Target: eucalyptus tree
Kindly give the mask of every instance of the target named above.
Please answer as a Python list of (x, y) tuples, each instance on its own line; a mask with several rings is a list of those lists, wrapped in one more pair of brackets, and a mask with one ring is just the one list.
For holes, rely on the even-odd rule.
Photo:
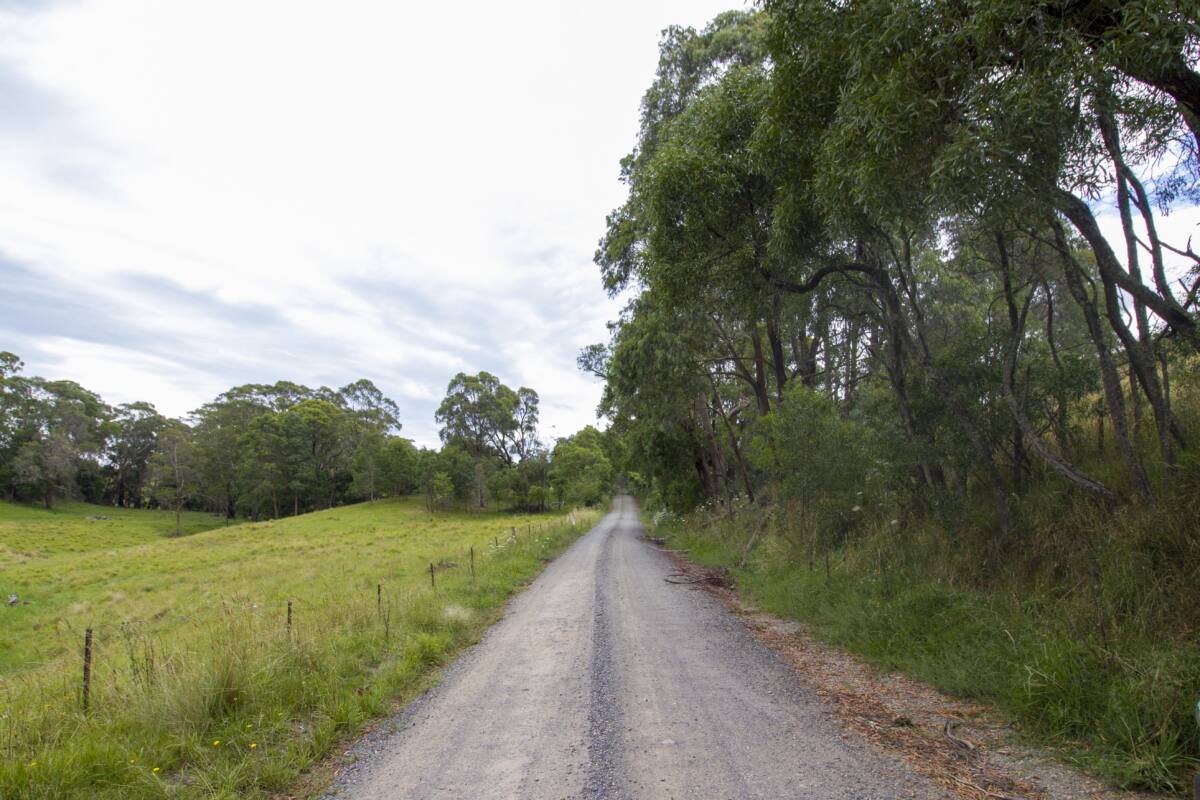
[[(727, 391), (730, 381), (739, 381), (738, 366), (723, 351), (724, 345), (713, 339), (711, 326), (702, 316), (659, 301), (658, 291), (652, 287), (631, 303), (615, 326), (609, 346), (587, 348), (580, 358), (580, 364), (604, 376), (606, 383), (599, 410), (628, 441), (627, 464), (655, 479), (659, 493), (674, 505), (685, 505), (701, 497), (728, 498), (730, 471), (723, 439), (727, 434), (747, 492), (753, 497), (739, 442), (742, 432), (735, 417), (751, 403), (740, 404), (740, 394)], [(726, 425), (724, 435), (718, 428), (718, 418)]]
[(486, 475), (492, 462), (497, 462), (505, 469), (511, 469), (538, 450), (537, 431), (539, 397), (535, 391), (527, 387), (514, 390), (500, 382), (496, 376), (484, 371), (474, 375), (459, 373), (449, 382), (446, 394), (435, 415), (436, 421), (441, 425), (440, 438), (446, 445), (453, 445), (469, 454), (474, 464), (474, 492), (476, 505), (481, 508), (486, 506)]
[(609, 493), (613, 475), (613, 466), (606, 455), (603, 443), (604, 434), (592, 426), (587, 426), (571, 436), (560, 438), (554, 446), (549, 472), (549, 481), (560, 501), (570, 504), (594, 505)]
[(263, 396), (262, 385), (243, 385), (229, 390), (192, 413), (192, 422), (196, 436), (197, 457), (201, 465), (201, 491), (211, 506), (225, 514), (226, 518), (231, 519), (237, 515), (238, 503), (246, 492), (246, 476), (241, 444), (245, 432), (250, 429), (256, 418), (272, 412)]
[(156, 449), (158, 437), (167, 423), (166, 418), (159, 414), (152, 404), (143, 401), (118, 405), (112, 417), (109, 436), (108, 457), (113, 476), (110, 492), (112, 500), (117, 506), (141, 507), (143, 501), (143, 487), (147, 480), (151, 461)]
[(151, 459), (148, 479), (158, 502), (174, 511), (175, 517), (175, 536), (182, 536), (182, 512), (190, 501), (199, 494), (203, 465), (196, 445), (194, 430), (180, 420), (170, 420), (162, 426), (156, 438), (156, 449)]
[(11, 455), (8, 467), (12, 484), (11, 493), (25, 492), (37, 496), (47, 508), (52, 508), (55, 497), (74, 494), (77, 489), (76, 477), (82, 462), (97, 463), (102, 458), (105, 441), (105, 429), (112, 411), (98, 395), (71, 381), (50, 381), (35, 377), (8, 376), (5, 381), (7, 427), (11, 430), (9, 447)]
[[(1151, 199), (1136, 170), (1166, 160), (1173, 164), (1160, 199), (1195, 193), (1195, 142), (1186, 136), (1189, 110), (1179, 94), (1163, 95), (1132, 79), (1135, 65), (1144, 78), (1151, 64), (1189, 64), (1195, 56), (1195, 12), (1169, 4), (1152, 14), (1145, 3), (1087, 11), (1080, 6), (997, 1), (967, 8), (955, 3), (826, 3), (803, 0), (768, 1), (777, 114), (785, 141), (803, 143), (812, 164), (809, 180), (830, 218), (843, 223), (859, 216), (872, 227), (896, 230), (934, 226), (951, 217), (967, 214), (1002, 232), (1007, 229), (1046, 239), (1058, 250), (1063, 279), (1085, 315), (1100, 364), (1106, 398), (1116, 425), (1123, 425), (1125, 399), (1107, 349), (1114, 333), (1155, 416), (1163, 461), (1173, 463), (1173, 439), (1181, 440), (1156, 363), (1155, 341), (1146, 312), (1156, 316), (1162, 331), (1199, 346), (1194, 319), (1166, 279)], [(1127, 257), (1124, 266), (1101, 231), (1087, 199), (1114, 188), (1121, 205)], [(1144, 494), (1150, 489), (1127, 430), (1116, 431), (1133, 486)], [(1058, 219), (1067, 219), (1091, 249), (1091, 257), (1082, 261)], [(1132, 298), (1140, 330), (1135, 336), (1126, 325), (1121, 307), (1125, 294)], [(1137, 266), (1139, 246), (1148, 252), (1154, 284), (1146, 285)], [(1094, 275), (1101, 291), (1094, 303), (1087, 288)], [(1096, 38), (1097, 24), (1111, 32), (1105, 45)], [(1139, 213), (1143, 242), (1134, 228), (1131, 206)]]

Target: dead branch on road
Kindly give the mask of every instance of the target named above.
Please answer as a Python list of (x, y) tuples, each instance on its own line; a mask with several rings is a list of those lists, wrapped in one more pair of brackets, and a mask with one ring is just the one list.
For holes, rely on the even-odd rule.
[(666, 582), (679, 585), (704, 585), (722, 588), (732, 588), (734, 584), (733, 577), (726, 568), (710, 569), (696, 567), (688, 570), (672, 573), (664, 578)]
[(943, 735), (952, 742), (957, 745), (968, 751), (974, 751), (977, 746), (967, 740), (956, 735), (953, 729), (959, 725), (958, 720), (947, 719), (943, 728)]

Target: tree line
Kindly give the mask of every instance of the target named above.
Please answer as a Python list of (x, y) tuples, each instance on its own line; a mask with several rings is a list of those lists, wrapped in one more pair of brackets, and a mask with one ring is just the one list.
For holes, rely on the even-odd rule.
[[(702, 30), (674, 26), (663, 33), (657, 76), (643, 98), (637, 144), (620, 165), (628, 199), (610, 214), (595, 258), (608, 290), (634, 294), (606, 343), (584, 349), (578, 365), (607, 381), (600, 410), (628, 445), (628, 470), (654, 502), (680, 509), (769, 495), (792, 503), (836, 536), (860, 523), (864, 494), (895, 509), (983, 508), (1000, 548), (1020, 521), (1024, 498), (1048, 489), (1108, 504), (1152, 501), (1194, 489), (1200, 256), (1185, 242), (1160, 237), (1164, 213), (1200, 202), (1200, 32), (1195, 3), (990, 0), (982, 3), (765, 0), (757, 10), (724, 12)], [(1117, 211), (1119, 230), (1101, 223), (1105, 208)]]
[(169, 419), (145, 401), (110, 406), (98, 395), (70, 380), (51, 380), (22, 374), (23, 364), (14, 353), (0, 352), (0, 489), (8, 500), (40, 502), (51, 509), (58, 497), (122, 507), (208, 510), (229, 517), (276, 518), (363, 500), (422, 492), (430, 511), (459, 507), (540, 510), (562, 503), (597, 503), (607, 492), (612, 470), (604, 436), (591, 427), (546, 447), (537, 437), (538, 394), (527, 387), (514, 391), (486, 372), (456, 375), (437, 414), (444, 446), (437, 450), (417, 446), (400, 435), (399, 407), (366, 378), (336, 389), (283, 382), (235, 386), (182, 419)]

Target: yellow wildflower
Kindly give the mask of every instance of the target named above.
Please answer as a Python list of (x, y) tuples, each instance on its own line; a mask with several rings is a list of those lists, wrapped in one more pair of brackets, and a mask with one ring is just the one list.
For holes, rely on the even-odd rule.
[(160, 768), (158, 767), (154, 767), (152, 770), (153, 773), (158, 773), (160, 770)]
[(221, 742), (220, 741), (219, 739), (215, 739), (214, 741), (213, 739), (212, 745), (215, 747), (219, 746)]
[(253, 749), (257, 747), (257, 743), (252, 742), (249, 746), (252, 750)]

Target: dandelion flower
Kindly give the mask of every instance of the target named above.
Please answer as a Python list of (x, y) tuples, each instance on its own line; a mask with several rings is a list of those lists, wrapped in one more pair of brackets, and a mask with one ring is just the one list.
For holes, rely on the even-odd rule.
[(160, 770), (160, 768), (158, 767), (154, 767), (152, 770), (153, 773), (158, 773)]
[(255, 749), (257, 747), (257, 743), (252, 742), (249, 746), (251, 749)]
[(221, 742), (219, 739), (215, 739), (214, 741), (213, 739), (212, 745), (215, 747), (219, 746)]

